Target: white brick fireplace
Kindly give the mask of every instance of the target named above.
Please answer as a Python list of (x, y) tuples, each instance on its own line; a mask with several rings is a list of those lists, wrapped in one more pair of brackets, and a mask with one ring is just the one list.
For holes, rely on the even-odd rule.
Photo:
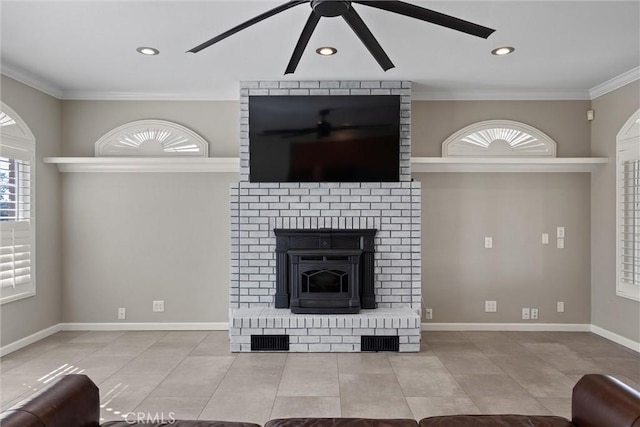
[[(230, 331), (231, 351), (251, 351), (251, 335), (289, 335), (289, 351), (302, 352), (324, 351), (341, 352), (361, 351), (361, 336), (399, 336), (399, 351), (419, 351), (421, 299), (421, 224), (420, 184), (411, 180), (410, 161), (410, 144), (411, 96), (410, 82), (390, 81), (265, 81), (241, 83), (241, 104), (240, 182), (231, 186), (231, 239)], [(251, 95), (271, 96), (294, 95), (400, 95), (400, 182), (332, 183), (249, 183), (249, 99)], [(276, 280), (276, 237), (273, 229), (318, 230), (328, 228), (342, 230), (375, 229), (374, 280), (376, 308), (362, 310), (357, 314), (292, 314), (288, 308), (275, 308)]]

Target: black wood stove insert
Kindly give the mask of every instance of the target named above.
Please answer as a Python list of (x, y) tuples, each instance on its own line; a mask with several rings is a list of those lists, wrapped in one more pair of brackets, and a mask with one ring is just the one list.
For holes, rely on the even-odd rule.
[(353, 230), (331, 229), (303, 230), (294, 229), (275, 229), (276, 241), (276, 285), (275, 308), (290, 308), (293, 313), (334, 314), (357, 313), (361, 308), (368, 309), (375, 309), (374, 278), (374, 239), (377, 229), (359, 229)]

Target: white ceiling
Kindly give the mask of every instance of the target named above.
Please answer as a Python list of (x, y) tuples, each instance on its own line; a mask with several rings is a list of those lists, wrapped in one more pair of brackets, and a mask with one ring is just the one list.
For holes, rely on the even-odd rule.
[[(310, 10), (307, 4), (300, 5), (259, 23), (196, 54), (186, 53), (188, 49), (256, 15), (285, 2), (261, 0), (247, 1), (52, 1), (1, 0), (1, 39), (0, 64), (5, 74), (65, 99), (238, 99), (239, 80), (327, 80), (338, 79), (412, 80), (415, 99), (574, 99), (589, 98), (589, 89), (638, 67), (640, 63), (640, 1), (409, 1), (412, 3), (496, 29), (495, 33), (485, 40), (420, 21), (360, 5), (355, 7), (396, 66), (385, 74), (341, 18), (322, 18), (294, 75), (282, 75)], [(490, 56), (491, 49), (503, 45), (515, 46), (516, 52), (506, 57)], [(314, 52), (316, 48), (325, 45), (335, 46), (339, 53), (332, 57), (321, 57)], [(151, 46), (160, 50), (160, 56), (146, 57), (134, 51), (140, 46)]]

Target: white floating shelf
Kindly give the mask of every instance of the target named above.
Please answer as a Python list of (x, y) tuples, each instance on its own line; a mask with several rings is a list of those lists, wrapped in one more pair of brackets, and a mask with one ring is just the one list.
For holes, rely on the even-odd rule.
[(525, 158), (473, 158), (451, 157), (444, 158), (440, 157), (411, 157), (411, 168), (413, 173), (432, 172), (592, 172), (608, 162), (608, 158), (583, 157), (575, 158), (535, 158), (531, 157)]
[[(110, 157), (46, 157), (43, 162), (49, 164), (56, 164), (60, 172), (146, 172), (239, 173), (239, 158), (229, 158), (195, 157), (191, 158), (177, 157), (170, 158)], [(412, 173), (442, 172), (592, 172), (602, 165), (608, 163), (608, 158), (593, 158), (589, 157), (573, 158), (509, 158), (411, 157)]]
[(47, 157), (42, 160), (49, 164), (56, 164), (60, 172), (134, 172), (138, 173), (151, 172), (184, 172), (199, 173), (203, 172), (216, 173), (239, 173), (239, 158), (179, 157), (148, 158), (136, 157)]

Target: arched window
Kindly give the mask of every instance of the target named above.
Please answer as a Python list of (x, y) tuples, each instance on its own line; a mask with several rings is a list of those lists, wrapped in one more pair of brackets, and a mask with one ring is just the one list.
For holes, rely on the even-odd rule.
[(540, 130), (520, 122), (505, 120), (490, 120), (473, 124), (464, 128), (450, 136), (443, 144), (442, 157), (556, 157), (556, 143)]
[(0, 268), (0, 304), (35, 295), (35, 220), (34, 215), (35, 187), (34, 183), (35, 167), (35, 138), (23, 120), (9, 107), (4, 103), (0, 103)]
[(617, 175), (616, 186), (617, 236), (616, 243), (617, 249), (616, 284), (616, 291), (617, 295), (640, 301), (640, 110), (638, 110), (628, 120), (617, 135)]
[(179, 156), (184, 157), (208, 157), (208, 143), (200, 136), (186, 127), (172, 122), (160, 120), (141, 120), (128, 123), (112, 130), (99, 139), (95, 145), (95, 156), (114, 156), (123, 157), (127, 156), (150, 157)]

